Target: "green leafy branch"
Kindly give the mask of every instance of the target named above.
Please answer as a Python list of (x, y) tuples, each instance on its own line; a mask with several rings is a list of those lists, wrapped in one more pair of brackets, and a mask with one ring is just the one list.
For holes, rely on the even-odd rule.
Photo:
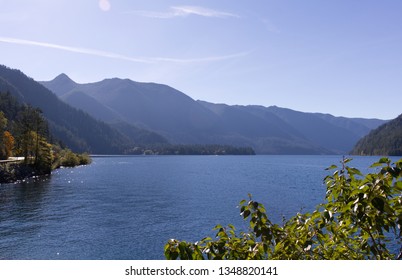
[(317, 206), (312, 213), (298, 213), (281, 226), (272, 222), (268, 217), (265, 207), (250, 197), (240, 202), (240, 214), (249, 224), (249, 231), (237, 233), (233, 224), (226, 227), (218, 225), (213, 229), (217, 232), (215, 238), (207, 237), (198, 242), (194, 243), (172, 239), (165, 246), (164, 250), (166, 259), (180, 259), (193, 260), (210, 259), (229, 260), (298, 259), (402, 259), (402, 246), (398, 254), (396, 246), (401, 246), (402, 232), (402, 160), (393, 163), (387, 158), (383, 158), (370, 166), (375, 172), (364, 175), (357, 169), (348, 166), (351, 159), (343, 158), (340, 169), (334, 165), (326, 169), (335, 171), (324, 179), (327, 188), (326, 195), (326, 202)]

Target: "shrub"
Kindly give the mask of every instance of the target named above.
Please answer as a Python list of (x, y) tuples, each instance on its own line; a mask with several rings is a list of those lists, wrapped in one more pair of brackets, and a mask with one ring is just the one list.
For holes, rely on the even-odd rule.
[(68, 149), (62, 157), (61, 161), (61, 165), (65, 167), (73, 167), (79, 165), (80, 161), (79, 157), (76, 154), (69, 150)]
[(91, 163), (92, 161), (89, 155), (90, 154), (84, 153), (83, 154), (79, 154), (77, 155), (79, 160), (79, 165), (87, 165)]

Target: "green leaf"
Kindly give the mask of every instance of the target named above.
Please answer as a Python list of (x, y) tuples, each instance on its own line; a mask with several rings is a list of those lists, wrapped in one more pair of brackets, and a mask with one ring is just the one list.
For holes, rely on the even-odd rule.
[(240, 215), (243, 216), (244, 220), (245, 219), (252, 213), (248, 210), (243, 211)]
[(349, 174), (354, 175), (358, 175), (363, 176), (363, 174), (358, 169), (354, 168), (346, 167), (348, 168), (346, 168), (349, 173)]
[(215, 230), (219, 230), (223, 228), (222, 225), (219, 224), (217, 225), (212, 229)]
[(326, 222), (330, 221), (330, 220), (332, 216), (332, 212), (331, 215), (329, 211), (324, 211), (323, 215), (325, 219)]
[(374, 198), (373, 198), (371, 202), (372, 202), (373, 206), (381, 212), (384, 212), (384, 204), (385, 206), (384, 199), (381, 197), (376, 197)]
[(375, 164), (374, 162), (371, 166), (370, 164), (370, 168), (379, 167), (377, 166), (382, 166), (383, 164), (384, 163), (377, 162)]
[(329, 167), (324, 169), (326, 170), (330, 170), (338, 168), (336, 165), (332, 165)]
[(246, 245), (253, 246), (255, 245), (255, 241), (250, 239), (249, 240), (248, 239), (246, 243), (248, 244)]
[(402, 192), (402, 181), (397, 181), (395, 184), (395, 189), (400, 192)]
[(384, 163), (389, 164), (390, 162), (389, 158), (385, 157), (381, 158), (378, 162), (379, 163)]
[(398, 178), (396, 177), (400, 176), (401, 172), (401, 169), (397, 167), (391, 167), (386, 170), (395, 178)]
[(344, 158), (343, 163), (345, 164), (353, 160), (351, 159), (353, 158)]
[(206, 237), (202, 239), (201, 242), (203, 243), (208, 241), (212, 241), (212, 238), (210, 237)]

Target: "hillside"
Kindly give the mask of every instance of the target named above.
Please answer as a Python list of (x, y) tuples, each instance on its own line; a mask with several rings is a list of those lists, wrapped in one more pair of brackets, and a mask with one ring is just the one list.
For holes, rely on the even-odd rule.
[(67, 75), (61, 74), (53, 80), (41, 83), (57, 94), (60, 98), (73, 106), (84, 110), (94, 117), (110, 123), (118, 121), (131, 124), (160, 134), (174, 144), (221, 144), (239, 146), (251, 146), (258, 154), (345, 154), (349, 152), (360, 138), (385, 121), (381, 120), (356, 119), (331, 116), (327, 114), (309, 113), (300, 112), (284, 108), (256, 106), (231, 106), (224, 104), (215, 104), (203, 101), (196, 101), (180, 91), (165, 85), (153, 83), (142, 83), (129, 80), (115, 78), (87, 84), (79, 84), (70, 79)]
[(334, 117), (325, 119), (319, 114), (300, 112), (288, 109), (273, 106), (267, 108), (268, 111), (276, 115), (289, 124), (309, 141), (314, 143), (319, 146), (323, 147), (337, 154), (344, 154), (351, 149), (358, 140), (369, 132), (370, 128), (363, 126), (359, 123), (357, 123), (350, 119), (348, 124), (339, 122), (339, 118)]
[[(8, 92), (15, 96), (19, 101), (41, 109), (48, 122), (52, 134), (70, 148), (75, 151), (80, 152), (102, 153), (107, 154), (121, 153), (127, 149), (132, 147), (136, 139), (126, 135), (115, 129), (103, 122), (96, 120), (87, 113), (72, 107), (60, 100), (57, 96), (44, 86), (30, 78), (20, 71), (16, 70), (0, 65), (0, 92)], [(144, 138), (144, 135), (148, 134), (146, 141), (157, 143), (162, 139), (166, 142), (161, 136), (135, 128), (140, 133), (139, 138)]]
[[(216, 144), (212, 141), (210, 136), (222, 131), (223, 127), (219, 125), (219, 118), (186, 95), (168, 86), (151, 83), (142, 83), (136, 82), (126, 79), (106, 79), (100, 82), (87, 84), (77, 84), (73, 81), (67, 82), (66, 75), (62, 74), (49, 82), (41, 82), (47, 87), (58, 95), (62, 100), (66, 100), (69, 104), (80, 104), (80, 107), (88, 112), (92, 111), (92, 116), (109, 116), (113, 111), (114, 117), (118, 117), (120, 121), (126, 122), (161, 134), (171, 142), (179, 144), (200, 144), (207, 143)], [(89, 109), (95, 103), (90, 99), (94, 99), (98, 102), (104, 106), (102, 107), (98, 106), (96, 111)], [(84, 102), (82, 97), (76, 94), (70, 95), (74, 92), (86, 93), (88, 102)]]
[(241, 140), (248, 143), (260, 154), (329, 154), (333, 153), (332, 151), (309, 141), (297, 130), (290, 124), (271, 112), (266, 107), (260, 106), (231, 106), (224, 104), (215, 104), (202, 101), (197, 101), (201, 104), (219, 116), (222, 123), (232, 133), (226, 136), (226, 141), (231, 141), (233, 142)]
[(86, 154), (78, 154), (74, 153), (69, 149), (63, 149), (59, 143), (49, 131), (49, 124), (43, 116), (41, 110), (20, 102), (10, 93), (0, 93), (0, 184), (15, 182), (29, 178), (33, 178), (44, 175), (49, 175), (51, 171), (62, 166), (74, 167), (80, 165), (85, 165), (91, 163), (91, 158)]
[(387, 123), (380, 126), (376, 129), (372, 131), (366, 136), (359, 141), (354, 148), (351, 153), (358, 155), (373, 155), (396, 156), (402, 156), (402, 114), (397, 117), (397, 118), (392, 120)]
[(356, 119), (332, 116), (327, 114), (304, 113), (284, 108), (256, 106), (231, 106), (224, 104), (215, 104), (203, 101), (196, 101), (180, 91), (165, 85), (150, 83), (142, 83), (124, 79), (106, 79), (100, 82), (85, 84), (79, 84), (70, 79), (67, 75), (61, 74), (53, 80), (42, 83), (69, 104), (85, 111), (97, 118), (110, 123), (118, 121), (124, 123), (138, 126), (162, 135), (171, 142), (177, 144), (225, 144), (239, 146), (251, 146), (258, 154), (345, 154), (349, 152), (360, 138), (366, 135), (372, 129), (386, 121), (380, 120)]

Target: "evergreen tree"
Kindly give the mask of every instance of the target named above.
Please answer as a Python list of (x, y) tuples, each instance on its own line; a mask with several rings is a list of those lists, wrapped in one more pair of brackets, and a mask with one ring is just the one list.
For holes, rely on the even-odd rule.
[(3, 135), (4, 135), (8, 120), (7, 119), (2, 111), (0, 111), (0, 159), (7, 159), (8, 157), (6, 153), (6, 151), (4, 139)]

